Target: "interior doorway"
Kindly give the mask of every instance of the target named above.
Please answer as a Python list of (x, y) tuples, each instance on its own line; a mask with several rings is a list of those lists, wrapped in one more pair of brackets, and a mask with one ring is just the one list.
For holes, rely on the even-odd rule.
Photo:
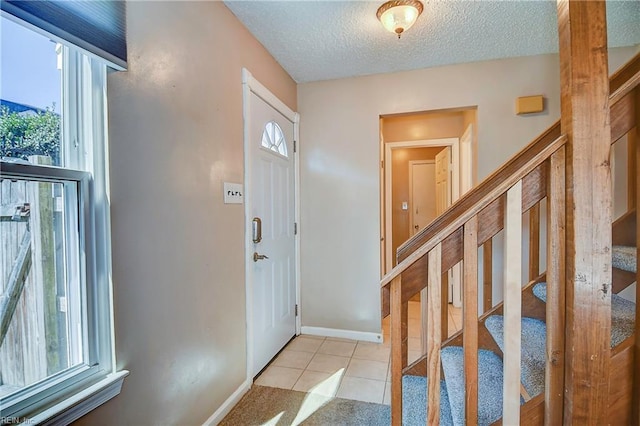
[[(451, 163), (446, 166), (452, 172), (451, 187), (458, 188), (459, 184), (459, 167), (458, 160), (459, 138), (445, 138), (440, 139), (394, 142), (385, 144), (384, 170), (385, 192), (388, 196), (385, 200), (384, 206), (385, 214), (385, 258), (386, 272), (390, 271), (395, 265), (395, 254), (398, 247), (415, 233), (415, 225), (411, 223), (411, 213), (415, 211), (415, 206), (411, 204), (409, 182), (409, 161), (433, 161), (435, 170), (435, 160), (438, 153), (445, 149), (452, 149)], [(426, 200), (435, 208), (436, 182), (428, 193), (432, 196)], [(454, 189), (449, 200), (455, 200), (458, 196), (458, 192)]]
[[(381, 164), (380, 183), (381, 193), (380, 202), (381, 232), (380, 245), (381, 275), (388, 273), (395, 266), (397, 248), (422, 229), (476, 184), (477, 156), (477, 111), (475, 107), (457, 109), (386, 115), (380, 116), (380, 148)], [(462, 282), (461, 265), (458, 264), (442, 277), (448, 284), (449, 305), (445, 308), (448, 313), (459, 313), (462, 302)], [(408, 331), (420, 335), (424, 352), (426, 341), (422, 332), (426, 329), (426, 298), (418, 296), (411, 301), (419, 305), (418, 326), (421, 330)], [(452, 326), (454, 321), (449, 321), (449, 331), (454, 332), (460, 325)], [(409, 328), (416, 327), (415, 321), (410, 321)]]
[[(446, 148), (448, 153), (448, 160), (444, 170), (440, 170), (440, 176), (448, 176), (448, 189), (443, 190), (441, 184), (439, 194), (434, 189), (425, 203), (436, 209), (436, 216), (440, 214), (475, 184), (476, 156), (475, 151), (477, 127), (475, 107), (457, 109), (388, 115), (380, 116), (381, 166), (381, 275), (387, 274), (395, 265), (397, 248), (427, 224), (419, 223), (422, 218), (415, 219), (416, 201), (412, 200), (415, 181), (410, 175), (416, 162), (435, 161), (436, 155)], [(461, 290), (450, 285), (450, 294), (455, 305), (461, 305)], [(418, 207), (418, 212), (426, 211)]]

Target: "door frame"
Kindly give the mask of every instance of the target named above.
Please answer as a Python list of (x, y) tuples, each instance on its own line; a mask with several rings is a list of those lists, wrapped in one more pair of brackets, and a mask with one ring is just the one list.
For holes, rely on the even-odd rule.
[[(413, 160), (409, 161), (409, 205), (411, 212), (409, 215), (409, 233), (411, 236), (413, 229), (414, 224), (413, 211), (413, 204), (414, 206), (413, 197), (413, 166), (421, 164), (435, 164), (435, 159), (433, 160)], [(433, 192), (435, 192), (435, 188), (433, 188)]]
[[(460, 159), (461, 163), (460, 174), (460, 197), (473, 188), (474, 183), (474, 175), (471, 167), (473, 160), (473, 138), (474, 124), (470, 123), (465, 130), (460, 138)], [(467, 164), (462, 164), (466, 158)], [(463, 166), (468, 165), (468, 168)]]
[(392, 153), (394, 149), (409, 148), (438, 147), (452, 146), (452, 167), (453, 165), (452, 180), (452, 199), (456, 201), (459, 196), (459, 176), (460, 172), (459, 157), (459, 138), (455, 137), (453, 138), (446, 138), (408, 141), (390, 142), (384, 144), (384, 159), (383, 163), (384, 189), (381, 199), (384, 206), (385, 215), (384, 213), (385, 222), (383, 239), (385, 243), (385, 267), (384, 274), (388, 273), (393, 267), (392, 236)]
[(257, 372), (253, 372), (253, 352), (254, 348), (253, 319), (253, 286), (254, 276), (252, 259), (253, 247), (251, 223), (252, 209), (251, 199), (252, 191), (251, 185), (252, 171), (250, 167), (248, 155), (250, 144), (256, 142), (249, 140), (249, 130), (251, 113), (250, 106), (250, 98), (253, 93), (279, 112), (294, 124), (294, 146), (292, 150), (294, 165), (294, 217), (298, 232), (294, 235), (295, 247), (294, 253), (295, 259), (295, 298), (298, 309), (298, 314), (295, 319), (295, 334), (299, 336), (301, 328), (300, 284), (300, 170), (298, 153), (299, 147), (299, 127), (300, 115), (292, 110), (256, 79), (252, 75), (247, 69), (243, 67), (242, 72), (243, 98), (243, 146), (244, 168), (244, 189), (245, 269), (246, 327), (246, 362), (247, 380), (251, 382)]

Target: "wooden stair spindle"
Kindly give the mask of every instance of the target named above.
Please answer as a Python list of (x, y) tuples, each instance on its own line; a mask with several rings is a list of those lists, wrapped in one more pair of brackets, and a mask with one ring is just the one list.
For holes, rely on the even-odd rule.
[(493, 275), (492, 273), (493, 259), (492, 238), (489, 238), (483, 245), (483, 312), (488, 312), (493, 306), (493, 299), (492, 294), (493, 288), (492, 283)]
[(521, 337), (521, 293), (522, 267), (521, 263), (522, 237), (522, 181), (520, 181), (507, 191), (507, 202), (505, 215), (504, 282), (504, 370), (503, 401), (503, 425), (519, 424), (520, 418), (520, 383)]
[(476, 215), (464, 225), (464, 256), (463, 260), (464, 274), (463, 283), (464, 287), (463, 298), (463, 338), (466, 400), (465, 411), (466, 424), (472, 425), (478, 423), (478, 219)]
[(402, 369), (403, 365), (402, 342), (402, 279), (400, 274), (391, 281), (390, 301), (391, 317), (390, 333), (391, 335), (391, 418), (393, 426), (401, 426), (402, 422)]
[(449, 275), (450, 271), (446, 270), (441, 275), (441, 279), (440, 283), (441, 287), (440, 295), (441, 299), (441, 316), (440, 320), (441, 332), (441, 337), (444, 341), (449, 336), (448, 319), (448, 312), (449, 290)]
[(545, 425), (562, 424), (563, 416), (564, 376), (565, 277), (565, 252), (566, 248), (565, 235), (565, 213), (566, 209), (565, 192), (565, 173), (566, 149), (564, 146), (552, 155), (548, 163), (547, 202), (547, 267), (546, 278), (547, 282), (546, 323), (555, 325), (547, 328), (545, 379)]
[(529, 211), (529, 272), (528, 279), (531, 280), (539, 275), (540, 255), (539, 253), (540, 249), (540, 204), (536, 203)]
[(429, 328), (428, 333), (427, 376), (428, 380), (427, 403), (427, 424), (432, 425), (439, 424), (440, 414), (440, 386), (441, 364), (440, 353), (442, 340), (440, 323), (442, 306), (441, 305), (441, 268), (442, 248), (442, 244), (437, 244), (428, 254), (428, 322)]
[[(632, 410), (632, 416), (633, 424), (640, 425), (640, 326), (640, 283), (640, 269), (636, 268), (636, 309), (635, 316), (636, 320), (635, 325), (634, 362), (634, 372)], [(635, 90), (635, 134), (633, 138), (635, 150), (635, 161), (633, 164), (634, 170), (629, 170), (628, 174), (635, 176), (635, 186), (634, 203), (636, 214), (636, 259), (640, 258), (640, 218), (640, 174), (637, 168), (640, 163), (640, 85)]]

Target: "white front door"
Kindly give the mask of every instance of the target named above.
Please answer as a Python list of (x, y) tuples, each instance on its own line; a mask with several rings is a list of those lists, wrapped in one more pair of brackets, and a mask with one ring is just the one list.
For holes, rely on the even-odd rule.
[(253, 354), (253, 375), (259, 373), (296, 333), (295, 238), (294, 228), (295, 212), (294, 123), (252, 91), (249, 98), (249, 108), (247, 164), (250, 168), (249, 205), (250, 236), (248, 256), (252, 280), (252, 311), (248, 316), (252, 318)]
[(435, 165), (433, 160), (424, 160), (420, 161), (409, 161), (410, 171), (410, 204), (411, 208), (410, 221), (410, 235), (412, 236), (436, 218), (436, 207), (434, 202), (435, 190)]

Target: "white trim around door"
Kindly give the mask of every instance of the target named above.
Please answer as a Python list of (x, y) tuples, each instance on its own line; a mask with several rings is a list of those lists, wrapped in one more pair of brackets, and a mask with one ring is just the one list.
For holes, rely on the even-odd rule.
[[(256, 95), (293, 123), (294, 127), (294, 172), (295, 220), (297, 231), (295, 238), (295, 280), (296, 304), (298, 308), (296, 320), (296, 335), (300, 335), (301, 325), (300, 294), (300, 225), (299, 184), (300, 180), (299, 157), (299, 127), (300, 115), (289, 108), (256, 79), (252, 75), (247, 69), (243, 68), (242, 73), (243, 95), (244, 141), (244, 186), (245, 218), (245, 259), (250, 259), (253, 253), (253, 247), (251, 223), (251, 185), (252, 171), (248, 164), (249, 159), (247, 154), (250, 142), (249, 138), (250, 98), (252, 93)], [(253, 272), (250, 262), (245, 261), (246, 314), (247, 334), (246, 332), (247, 353), (246, 368), (248, 381), (252, 382), (253, 378), (258, 372), (253, 372), (253, 319), (252, 315), (254, 302), (252, 294)]]

